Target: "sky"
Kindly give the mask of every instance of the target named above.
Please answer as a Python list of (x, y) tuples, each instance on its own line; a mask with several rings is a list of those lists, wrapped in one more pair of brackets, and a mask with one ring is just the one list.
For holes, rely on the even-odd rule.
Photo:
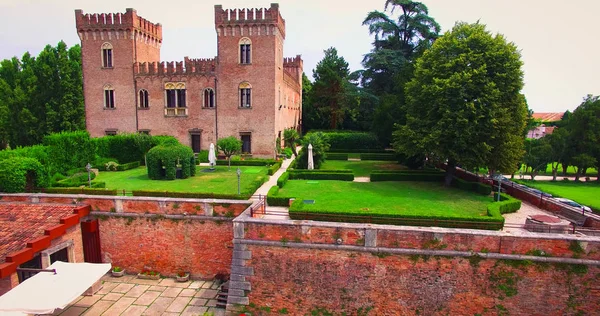
[[(600, 25), (597, 21), (597, 15), (600, 10), (600, 0), (572, 0), (568, 2), (553, 0), (422, 0), (429, 7), (429, 14), (442, 26), (442, 33), (452, 28), (456, 21), (485, 23), (491, 33), (501, 33), (521, 50), (525, 85), (523, 92), (528, 100), (529, 107), (536, 112), (561, 112), (575, 109), (587, 94), (600, 95)], [(177, 0), (164, 1), (146, 0), (0, 0), (0, 59), (20, 56), (27, 51), (36, 56), (46, 44), (54, 45), (63, 39), (69, 46), (79, 43), (75, 28), (74, 9), (81, 9), (86, 13), (125, 12), (125, 8), (135, 8), (140, 16), (163, 25), (163, 40), (161, 55), (162, 61), (181, 61), (185, 55), (194, 58), (216, 56), (216, 33), (214, 27), (214, 4), (222, 4), (224, 9), (270, 7), (270, 1), (242, 0), (189, 1)], [(373, 38), (362, 23), (368, 12), (376, 10), (383, 11), (385, 0), (342, 1), (338, 0), (279, 0), (280, 11), (286, 22), (286, 39), (284, 52), (287, 57), (302, 55), (305, 73), (311, 78), (314, 67), (323, 56), (323, 50), (333, 46), (348, 62), (352, 71), (360, 69), (363, 56), (370, 51)]]

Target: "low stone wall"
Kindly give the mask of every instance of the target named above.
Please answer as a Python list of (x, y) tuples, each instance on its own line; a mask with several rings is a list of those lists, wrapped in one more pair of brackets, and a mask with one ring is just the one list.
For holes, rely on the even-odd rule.
[(600, 292), (595, 284), (600, 272), (600, 238), (568, 235), (527, 233), (519, 235), (501, 232), (436, 228), (282, 220), (277, 221), (251, 218), (245, 213), (234, 220), (234, 246), (228, 307), (232, 309), (244, 305), (246, 309), (258, 314), (285, 312), (292, 314), (308, 314), (322, 312), (355, 314), (390, 315), (503, 314), (537, 314), (560, 315), (582, 312), (592, 314), (600, 308)]

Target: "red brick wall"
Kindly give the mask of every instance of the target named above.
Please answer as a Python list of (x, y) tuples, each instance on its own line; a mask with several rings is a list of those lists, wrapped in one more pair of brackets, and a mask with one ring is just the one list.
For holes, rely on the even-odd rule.
[(69, 228), (64, 235), (61, 236), (52, 240), (51, 247), (58, 245), (66, 241), (71, 240), (73, 241), (73, 247), (74, 255), (73, 262), (78, 262), (76, 263), (84, 262), (83, 246), (81, 228), (80, 224), (78, 224)]
[(336, 313), (358, 314), (360, 310), (370, 310), (369, 315), (499, 315), (505, 311), (511, 315), (563, 315), (579, 313), (594, 314), (600, 309), (600, 294), (596, 285), (599, 268), (590, 266), (582, 275), (572, 272), (572, 267), (532, 264), (514, 268), (509, 261), (486, 260), (476, 263), (464, 258), (448, 257), (412, 257), (396, 255), (377, 255), (359, 252), (256, 246), (248, 246), (253, 255), (249, 263), (254, 269), (254, 276), (246, 278), (253, 284), (249, 299), (258, 315), (267, 314), (263, 311), (269, 306), (274, 313), (286, 307), (289, 314), (306, 314), (319, 309)]
[(191, 276), (195, 278), (212, 278), (219, 273), (229, 274), (231, 264), (233, 231), (231, 221), (205, 220), (179, 220), (163, 219), (127, 218), (112, 217), (107, 219), (100, 219), (100, 233), (103, 262), (112, 262), (113, 266), (123, 267), (127, 273), (139, 273), (143, 268), (157, 270), (162, 274), (172, 276), (181, 271), (191, 272)]
[(0, 296), (1, 296), (19, 284), (18, 280), (18, 276), (16, 272), (10, 275), (10, 276), (3, 278), (0, 279)]

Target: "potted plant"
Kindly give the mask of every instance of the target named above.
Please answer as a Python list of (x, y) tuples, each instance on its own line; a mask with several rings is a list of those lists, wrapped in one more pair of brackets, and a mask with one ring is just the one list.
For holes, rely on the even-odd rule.
[(177, 273), (176, 277), (176, 281), (179, 282), (187, 282), (189, 280), (190, 274), (182, 271), (181, 271)]
[(160, 279), (160, 273), (156, 271), (152, 270), (147, 270), (145, 269), (137, 275), (138, 278), (143, 279), (157, 280)]
[(125, 270), (122, 268), (118, 266), (114, 266), (111, 271), (112, 276), (115, 277), (121, 277), (125, 274)]

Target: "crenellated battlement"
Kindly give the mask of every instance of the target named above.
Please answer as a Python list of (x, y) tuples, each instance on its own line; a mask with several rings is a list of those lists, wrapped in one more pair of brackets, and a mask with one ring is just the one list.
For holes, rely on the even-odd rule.
[(200, 74), (204, 75), (211, 74), (215, 74), (216, 68), (216, 60), (213, 58), (206, 58), (192, 59), (185, 57), (184, 61), (174, 62), (175, 61), (165, 62), (152, 62), (134, 63), (134, 73), (136, 76), (157, 75), (170, 75), (177, 74), (181, 75), (186, 74)]
[(290, 57), (284, 58), (283, 64), (284, 68), (284, 75), (288, 76), (297, 84), (301, 85), (302, 76), (303, 68), (303, 62), (300, 55), (296, 55), (295, 57)]
[(159, 23), (153, 23), (137, 15), (137, 11), (131, 8), (127, 8), (125, 13), (104, 13), (84, 14), (82, 10), (75, 10), (76, 24), (77, 29), (80, 33), (88, 31), (131, 31), (135, 30), (143, 34), (151, 37), (159, 41), (162, 41), (162, 25)]
[[(272, 3), (270, 8), (254, 8), (232, 9), (223, 9), (221, 5), (215, 5), (215, 25), (218, 31), (221, 28), (236, 26), (245, 26), (247, 27), (265, 25), (277, 27), (282, 36), (285, 38), (285, 22), (280, 13), (278, 3)], [(227, 32), (219, 32), (219, 35), (223, 34), (223, 35), (227, 36)], [(260, 35), (259, 31), (254, 35)], [(267, 33), (262, 35), (269, 35), (268, 31)]]
[(294, 57), (288, 57), (284, 58), (284, 63), (283, 61), (284, 67), (298, 67), (302, 66), (302, 62), (301, 55), (297, 55)]

